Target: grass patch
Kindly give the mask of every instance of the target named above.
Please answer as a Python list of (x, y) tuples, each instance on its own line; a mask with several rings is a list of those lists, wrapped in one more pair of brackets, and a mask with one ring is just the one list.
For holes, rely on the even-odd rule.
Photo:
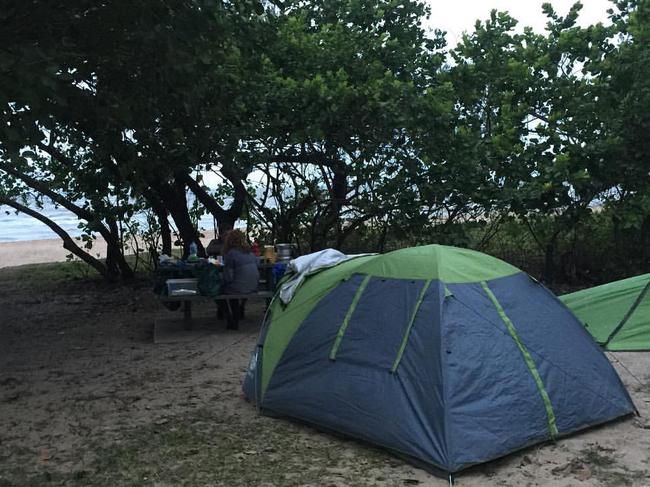
[(596, 443), (588, 445), (588, 448), (581, 450), (579, 459), (583, 462), (588, 465), (594, 477), (600, 481), (603, 485), (610, 487), (629, 486), (638, 485), (638, 481), (645, 478), (645, 472), (641, 471), (631, 470), (620, 464), (614, 455), (615, 450), (607, 448)]
[(175, 417), (123, 432), (119, 441), (109, 445), (95, 444), (95, 462), (82, 470), (68, 473), (42, 471), (29, 476), (28, 485), (70, 485), (101, 486), (110, 485), (133, 486), (178, 486), (213, 485), (236, 486), (262, 485), (275, 486), (344, 484), (349, 485), (379, 485), (385, 480), (385, 471), (381, 475), (379, 470), (396, 465), (395, 458), (380, 450), (352, 441), (342, 440), (319, 434), (312, 429), (283, 420), (260, 416), (222, 415), (210, 410), (202, 410), (189, 417)]
[[(132, 433), (124, 444), (111, 447), (100, 452), (101, 463), (92, 479), (102, 485), (108, 482), (130, 485), (195, 485), (214, 484), (236, 486), (258, 485), (262, 483), (273, 485), (301, 485), (320, 482), (331, 475), (358, 485), (363, 476), (358, 468), (380, 467), (389, 459), (384, 453), (349, 442), (322, 438), (311, 430), (280, 420), (263, 417), (254, 417), (244, 421), (238, 416), (220, 417), (206, 410), (191, 420), (177, 418), (162, 425), (155, 425)], [(356, 453), (362, 453), (363, 463), (355, 461)], [(114, 478), (117, 471), (121, 477)]]
[[(102, 283), (106, 282), (96, 270), (82, 261), (76, 259), (71, 261), (29, 264), (4, 268), (0, 268), (0, 283), (11, 283), (11, 289), (41, 291), (55, 288), (60, 285), (79, 282)], [(135, 279), (152, 279), (153, 271), (141, 262), (145, 258), (141, 256), (141, 260)], [(132, 267), (135, 262), (135, 256), (129, 254), (125, 259)]]
[(30, 264), (0, 269), (0, 282), (12, 282), (12, 288), (17, 289), (28, 289), (40, 290), (44, 288), (54, 287), (61, 284), (82, 280), (99, 281), (103, 278), (93, 269), (85, 264), (77, 261), (71, 261), (69, 262), (56, 262), (50, 263)]
[(582, 450), (581, 453), (585, 462), (592, 466), (599, 468), (607, 468), (612, 466), (617, 463), (616, 459), (612, 456), (614, 450), (606, 448), (596, 444), (597, 445), (592, 445), (587, 448)]

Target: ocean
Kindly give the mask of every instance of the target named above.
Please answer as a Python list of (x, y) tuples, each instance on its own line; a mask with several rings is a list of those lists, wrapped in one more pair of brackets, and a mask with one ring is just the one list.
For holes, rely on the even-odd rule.
[[(0, 221), (0, 242), (8, 242), (37, 240), (59, 238), (48, 226), (32, 217), (18, 212), (7, 206), (1, 206)], [(56, 206), (48, 202), (40, 212), (55, 222), (73, 237), (79, 236), (82, 231), (78, 228), (79, 220), (71, 213), (65, 209)], [(213, 225), (213, 221), (212, 217), (208, 215), (204, 215), (199, 222), (199, 227), (205, 230), (206, 235), (212, 235)]]

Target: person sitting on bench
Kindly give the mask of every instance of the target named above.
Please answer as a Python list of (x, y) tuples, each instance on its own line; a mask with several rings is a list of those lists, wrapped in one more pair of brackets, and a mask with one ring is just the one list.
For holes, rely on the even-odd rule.
[[(232, 230), (225, 235), (223, 251), (224, 259), (224, 267), (222, 275), (222, 294), (249, 294), (257, 292), (259, 279), (258, 258), (252, 253), (245, 235), (241, 230)], [(230, 300), (217, 301), (222, 313), (227, 317), (227, 329), (237, 329), (239, 320), (243, 317), (245, 299), (228, 299)]]

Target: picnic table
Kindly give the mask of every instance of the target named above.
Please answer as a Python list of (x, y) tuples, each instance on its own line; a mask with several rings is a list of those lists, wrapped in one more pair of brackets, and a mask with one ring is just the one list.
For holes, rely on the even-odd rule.
[[(204, 259), (196, 262), (180, 261), (172, 265), (161, 265), (157, 273), (154, 289), (159, 299), (168, 309), (175, 310), (182, 306), (183, 311), (184, 325), (187, 330), (192, 328), (192, 303), (200, 301), (210, 300), (215, 302), (232, 299), (250, 300), (264, 299), (268, 307), (274, 294), (275, 282), (273, 274), (273, 269), (276, 264), (260, 261), (258, 266), (260, 273), (259, 289), (256, 293), (236, 294), (205, 294), (201, 293), (198, 285), (200, 279), (206, 279), (202, 272), (214, 273), (215, 268), (219, 273), (223, 271), (224, 267), (208, 263)], [(188, 290), (177, 294), (167, 292), (169, 281), (186, 281), (182, 284), (187, 284)], [(196, 292), (190, 293), (191, 289), (195, 288)], [(218, 282), (218, 278), (214, 279)]]

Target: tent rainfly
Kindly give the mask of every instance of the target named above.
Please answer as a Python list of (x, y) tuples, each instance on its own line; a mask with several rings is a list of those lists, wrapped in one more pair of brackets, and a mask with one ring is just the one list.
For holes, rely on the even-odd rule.
[(270, 307), (244, 381), (244, 394), (264, 412), (294, 418), (325, 430), (371, 442), (430, 470), (449, 475), (475, 464), (485, 462), (536, 443), (557, 438), (631, 413), (636, 409), (612, 365), (572, 313), (549, 291), (522, 271), (500, 260), (475, 251), (436, 245), (431, 245), (352, 259), (307, 277), (287, 306), (276, 299)]
[(561, 296), (560, 298), (573, 312), (584, 325), (598, 343), (608, 350), (619, 351), (650, 350), (650, 273), (613, 282)]

